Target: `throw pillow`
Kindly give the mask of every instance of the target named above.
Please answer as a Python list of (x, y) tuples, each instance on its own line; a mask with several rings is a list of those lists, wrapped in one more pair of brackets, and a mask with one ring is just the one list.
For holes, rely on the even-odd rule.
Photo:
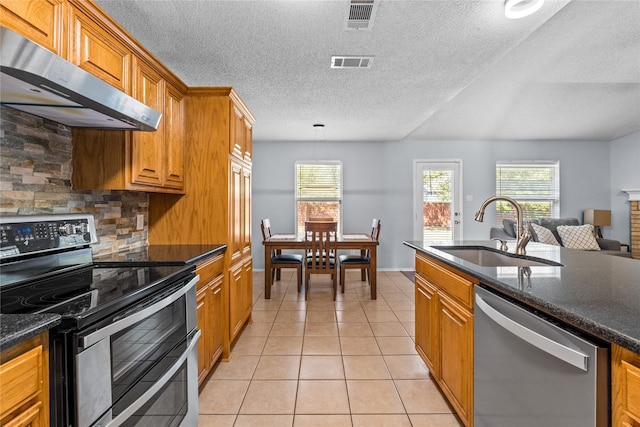
[(530, 225), (532, 229), (535, 236), (535, 241), (538, 242), (558, 246), (560, 246), (560, 244), (550, 230), (535, 223), (531, 223)]
[(594, 228), (592, 224), (586, 224), (579, 226), (558, 226), (557, 231), (561, 238), (564, 247), (585, 250), (601, 250), (596, 240), (594, 232)]

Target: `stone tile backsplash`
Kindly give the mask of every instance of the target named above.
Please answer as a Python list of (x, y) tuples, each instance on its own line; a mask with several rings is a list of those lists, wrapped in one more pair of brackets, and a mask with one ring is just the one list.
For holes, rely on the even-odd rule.
[[(94, 216), (100, 242), (92, 247), (94, 255), (121, 251), (147, 245), (148, 194), (143, 192), (123, 191), (79, 191), (71, 188), (71, 164), (72, 140), (70, 128), (50, 121), (0, 106), (0, 215), (17, 215), (59, 213), (88, 213)], [(143, 230), (135, 231), (137, 214), (144, 214), (145, 226)]]

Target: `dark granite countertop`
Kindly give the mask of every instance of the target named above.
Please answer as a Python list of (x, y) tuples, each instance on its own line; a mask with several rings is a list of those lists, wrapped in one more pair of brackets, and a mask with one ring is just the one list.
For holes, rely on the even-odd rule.
[(59, 324), (61, 320), (60, 314), (0, 314), (0, 351), (3, 351), (21, 342), (39, 334)]
[[(437, 242), (405, 241), (404, 244), (475, 277), (482, 283), (495, 290), (527, 305), (608, 342), (614, 343), (640, 354), (640, 260), (603, 254), (596, 252), (575, 250), (537, 243), (529, 243), (526, 249), (529, 256), (560, 262), (564, 266), (532, 266), (530, 278), (519, 278), (519, 267), (482, 267), (432, 247), (455, 246), (483, 246), (498, 249), (499, 243), (492, 241), (477, 241)], [(510, 242), (509, 252), (513, 252), (514, 242)]]
[(148, 263), (175, 264), (182, 265), (195, 263), (206, 258), (217, 254), (226, 250), (227, 245), (219, 244), (195, 244), (193, 245), (152, 245), (122, 252), (108, 254), (94, 257), (94, 262), (100, 263), (141, 262)]

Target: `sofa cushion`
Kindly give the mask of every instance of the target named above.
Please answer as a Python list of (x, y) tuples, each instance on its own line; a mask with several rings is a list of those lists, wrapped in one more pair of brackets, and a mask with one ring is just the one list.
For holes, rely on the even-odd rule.
[(548, 229), (535, 223), (531, 223), (531, 228), (533, 236), (533, 240), (537, 242), (558, 246), (560, 246), (560, 244), (552, 232)]
[(577, 218), (541, 218), (538, 220), (538, 224), (550, 230), (551, 230), (557, 241), (564, 245), (560, 236), (557, 231), (557, 226), (577, 226), (581, 224)]
[(571, 226), (561, 225), (557, 227), (557, 231), (561, 238), (563, 246), (567, 248), (586, 250), (601, 250), (596, 240), (594, 232), (594, 228), (592, 224), (586, 224), (579, 226)]

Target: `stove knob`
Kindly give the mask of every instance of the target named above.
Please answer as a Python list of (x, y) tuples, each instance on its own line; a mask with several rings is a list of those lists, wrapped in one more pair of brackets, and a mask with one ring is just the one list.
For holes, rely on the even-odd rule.
[(65, 224), (65, 225), (59, 227), (59, 233), (62, 235), (69, 235), (74, 233), (74, 229), (73, 225), (69, 224)]

